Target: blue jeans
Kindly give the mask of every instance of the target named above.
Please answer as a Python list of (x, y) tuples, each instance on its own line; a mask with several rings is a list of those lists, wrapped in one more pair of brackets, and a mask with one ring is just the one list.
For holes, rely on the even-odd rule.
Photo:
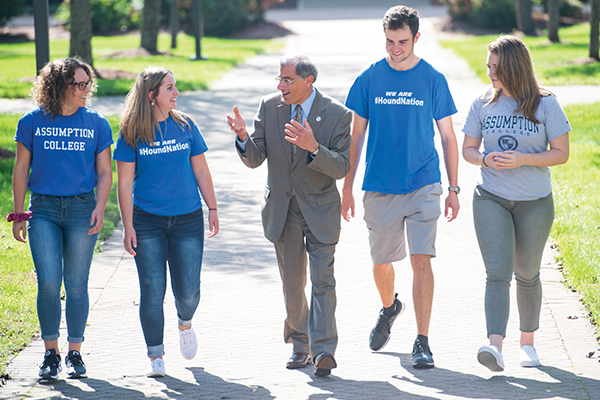
[(509, 313), (509, 289), (514, 272), (517, 288), (517, 301), (520, 320), (520, 332), (533, 332), (538, 329), (542, 298), (542, 287), (539, 275), (542, 255), (554, 218), (553, 194), (533, 201), (509, 201), (484, 190), (478, 186), (475, 190), (473, 204), (474, 222), (477, 238), (486, 270), (485, 313), (488, 336), (494, 334), (505, 337)]
[(172, 288), (180, 326), (186, 326), (190, 324), (200, 300), (200, 274), (203, 254), (204, 234), (204, 222), (202, 208), (190, 214), (175, 216), (161, 216), (148, 213), (134, 205), (133, 225), (136, 232), (137, 242), (135, 261), (137, 267), (140, 285), (140, 318), (148, 352), (148, 357), (152, 358), (164, 355), (163, 337), (164, 333), (164, 317), (163, 304), (167, 283), (167, 262), (168, 262)]
[(94, 192), (73, 196), (53, 196), (31, 193), (30, 206), (32, 217), (28, 222), (28, 232), (31, 251), (37, 275), (38, 286), (37, 308), (43, 341), (58, 340), (61, 315), (61, 304), (60, 295), (63, 278), (66, 292), (66, 319), (68, 336), (67, 340), (72, 343), (81, 343), (84, 339), (84, 335), (89, 309), (88, 282), (90, 266), (98, 234), (89, 235), (91, 214), (96, 205)]

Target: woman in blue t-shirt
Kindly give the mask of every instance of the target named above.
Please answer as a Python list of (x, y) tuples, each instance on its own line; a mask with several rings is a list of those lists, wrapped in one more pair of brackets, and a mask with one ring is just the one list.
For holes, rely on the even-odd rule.
[(493, 371), (503, 371), (502, 343), (506, 333), (509, 311), (509, 290), (513, 272), (517, 285), (517, 299), (520, 321), (520, 364), (524, 367), (539, 366), (540, 359), (534, 346), (534, 334), (539, 325), (542, 296), (542, 289), (539, 274), (542, 255), (553, 222), (554, 210), (549, 166), (564, 164), (570, 155), (568, 133), (571, 128), (564, 112), (552, 94), (538, 85), (528, 48), (520, 39), (512, 36), (502, 36), (488, 45), (487, 68), (492, 85), (484, 95), (474, 101), (463, 128), (465, 135), (462, 154), (467, 162), (481, 166), (481, 175), (474, 193), (473, 208), (475, 229), (486, 270), (485, 312), (489, 345), (481, 347), (478, 352), (478, 361)]
[[(88, 281), (91, 262), (98, 234), (102, 227), (105, 209), (112, 184), (112, 172), (110, 146), (113, 142), (110, 125), (102, 115), (86, 107), (86, 102), (96, 88), (96, 79), (93, 69), (79, 59), (68, 58), (51, 61), (41, 70), (32, 90), (32, 99), (39, 105), (25, 113), (19, 121), (16, 132), (17, 150), (13, 178), (14, 211), (7, 219), (14, 222), (13, 233), (16, 240), (26, 242), (27, 233), (38, 282), (37, 308), (45, 354), (38, 376), (40, 380), (56, 380), (62, 368), (58, 342), (61, 313), (61, 287), (63, 279), (66, 293), (66, 313), (68, 352), (65, 361), (68, 378), (87, 377), (87, 372), (80, 353), (89, 310)], [(24, 204), (27, 189), (31, 190), (29, 211), (24, 214)]]
[(191, 322), (200, 300), (200, 276), (204, 239), (204, 222), (201, 198), (208, 206), (209, 239), (219, 232), (216, 200), (211, 175), (204, 154), (208, 148), (196, 124), (190, 116), (175, 110), (178, 92), (173, 74), (165, 68), (151, 66), (141, 73), (127, 96), (114, 156), (117, 162), (118, 180), (118, 195), (124, 229), (124, 247), (135, 258), (140, 284), (140, 317), (150, 363), (146, 372), (147, 377), (160, 377), (165, 375), (163, 335), (164, 329), (163, 301), (167, 283), (167, 260), (177, 311), (181, 354), (187, 359), (193, 359), (197, 350), (197, 340)]

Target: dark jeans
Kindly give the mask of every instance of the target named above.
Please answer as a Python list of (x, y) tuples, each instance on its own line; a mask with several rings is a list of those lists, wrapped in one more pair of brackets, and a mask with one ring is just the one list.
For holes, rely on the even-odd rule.
[(200, 301), (200, 274), (202, 262), (204, 237), (204, 222), (202, 208), (190, 214), (175, 216), (163, 216), (147, 213), (134, 205), (133, 224), (137, 238), (137, 243), (135, 260), (137, 267), (140, 285), (140, 317), (148, 352), (150, 358), (164, 355), (163, 337), (164, 329), (164, 317), (163, 304), (167, 283), (167, 262), (168, 262), (172, 288), (180, 326), (187, 326), (192, 319)]

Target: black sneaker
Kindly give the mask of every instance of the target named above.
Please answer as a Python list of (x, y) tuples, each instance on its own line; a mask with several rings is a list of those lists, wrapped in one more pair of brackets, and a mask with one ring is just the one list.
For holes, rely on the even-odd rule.
[(87, 373), (85, 365), (82, 360), (81, 355), (78, 351), (72, 350), (68, 354), (65, 358), (66, 371), (68, 378), (87, 378)]
[(50, 349), (45, 352), (44, 360), (40, 367), (39, 376), (39, 380), (58, 380), (58, 375), (62, 370), (61, 361), (61, 357), (54, 349)]
[(395, 308), (395, 313), (391, 316), (385, 315), (383, 307), (381, 310), (375, 326), (370, 333), (369, 343), (370, 347), (373, 351), (377, 351), (383, 348), (388, 342), (390, 338), (391, 328), (396, 318), (403, 313), (405, 307), (404, 303), (397, 299), (398, 294), (395, 294), (394, 304)]
[(420, 335), (418, 335), (414, 343), (413, 348), (412, 354), (413, 358), (413, 367), (419, 369), (434, 368), (434, 362), (432, 357), (432, 353), (429, 347), (427, 337)]

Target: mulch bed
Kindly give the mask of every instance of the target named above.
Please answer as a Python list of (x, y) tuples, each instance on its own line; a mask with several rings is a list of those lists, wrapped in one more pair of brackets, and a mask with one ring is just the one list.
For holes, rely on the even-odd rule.
[(0, 148), (0, 160), (5, 159), (10, 159), (15, 158), (15, 153), (9, 150), (2, 148)]

